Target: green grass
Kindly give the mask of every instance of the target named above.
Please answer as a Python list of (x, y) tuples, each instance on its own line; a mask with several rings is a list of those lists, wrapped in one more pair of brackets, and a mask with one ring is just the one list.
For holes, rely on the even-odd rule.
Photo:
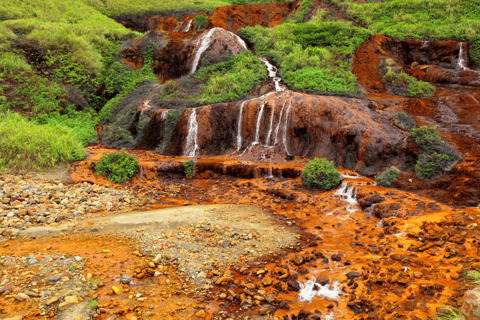
[(356, 78), (351, 72), (351, 58), (355, 50), (372, 33), (367, 30), (353, 26), (351, 22), (339, 21), (324, 21), (325, 15), (319, 15), (310, 22), (297, 24), (285, 23), (271, 29), (259, 26), (243, 28), (240, 32), (254, 45), (259, 55), (272, 59), (278, 66), (283, 79), (290, 87), (311, 92), (359, 92), (356, 83)]
[(455, 308), (451, 306), (443, 306), (446, 312), (439, 313), (433, 320), (453, 320), (461, 317), (462, 315), (459, 309)]
[(200, 86), (201, 92), (195, 99), (204, 104), (209, 104), (221, 102), (227, 102), (234, 101), (247, 94), (253, 89), (255, 85), (265, 80), (267, 76), (267, 72), (264, 65), (260, 59), (252, 54), (251, 51), (246, 51), (235, 56), (229, 61), (218, 63), (211, 66), (200, 68), (194, 79), (205, 83)]
[(397, 65), (393, 59), (387, 59), (380, 64), (383, 73), (384, 75), (382, 81), (387, 84), (389, 90), (392, 94), (414, 98), (430, 97), (435, 91), (435, 87), (427, 82), (422, 81), (402, 71), (401, 67)]
[(135, 175), (138, 171), (138, 160), (132, 155), (126, 153), (124, 149), (120, 152), (104, 153), (103, 154), (100, 161), (96, 164), (95, 169), (97, 175), (107, 176), (108, 180), (116, 183), (120, 183), (124, 182), (128, 180)]
[(480, 285), (480, 271), (476, 270), (471, 270), (473, 271), (468, 271), (466, 275), (466, 279), (471, 283), (477, 285), (477, 286)]
[(30, 121), (20, 115), (20, 114), (8, 112), (0, 115), (0, 149), (0, 169), (14, 169), (23, 170), (38, 169), (48, 167), (52, 167), (59, 164), (82, 159), (87, 154), (82, 144), (75, 136), (71, 134), (72, 129), (62, 126), (40, 125)]
[[(394, 0), (374, 3), (358, 4), (351, 0), (332, 0), (333, 3), (345, 6), (347, 10), (347, 18), (352, 19), (378, 34), (387, 34), (399, 39), (452, 39), (478, 41), (480, 34), (479, 5), (477, 1), (447, 0), (426, 1), (422, 0)], [(480, 45), (477, 45), (470, 54), (478, 63), (480, 60)]]

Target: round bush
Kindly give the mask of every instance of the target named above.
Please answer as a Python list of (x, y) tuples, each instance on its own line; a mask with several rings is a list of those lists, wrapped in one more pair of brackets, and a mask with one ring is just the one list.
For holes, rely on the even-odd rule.
[(125, 150), (120, 151), (122, 152), (103, 153), (101, 160), (97, 163), (95, 167), (96, 175), (100, 175), (107, 176), (108, 180), (116, 183), (120, 183), (128, 180), (135, 175), (138, 171), (138, 161), (133, 155), (126, 154)]
[(394, 117), (394, 121), (395, 125), (404, 130), (410, 131), (416, 127), (415, 124), (414, 120), (408, 116), (405, 112), (398, 112)]
[(307, 164), (305, 169), (302, 175), (302, 180), (303, 184), (312, 189), (328, 190), (340, 184), (341, 178), (340, 172), (334, 167), (333, 161), (329, 161), (324, 158), (316, 158)]
[(390, 187), (398, 178), (400, 172), (399, 172), (396, 168), (392, 167), (390, 168), (374, 178), (377, 180), (378, 185), (385, 187)]
[(454, 156), (435, 152), (429, 154), (425, 153), (420, 155), (415, 168), (418, 177), (422, 179), (435, 179), (440, 177), (444, 175), (459, 159)]
[(443, 141), (438, 131), (436, 126), (431, 127), (423, 126), (422, 127), (415, 129), (412, 130), (412, 134), (415, 140), (416, 144), (422, 148), (427, 149), (433, 145), (443, 144)]

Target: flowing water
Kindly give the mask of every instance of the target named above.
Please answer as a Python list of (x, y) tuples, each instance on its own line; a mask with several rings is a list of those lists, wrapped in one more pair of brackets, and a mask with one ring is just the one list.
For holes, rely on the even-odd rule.
[(239, 114), (239, 116), (237, 128), (237, 152), (241, 150), (240, 149), (242, 144), (242, 122), (243, 110), (245, 102), (243, 102), (240, 107)]
[(358, 207), (358, 203), (356, 197), (357, 190), (353, 187), (349, 187), (347, 183), (343, 182), (341, 186), (335, 193), (335, 194), (340, 196), (341, 199), (345, 201), (349, 204), (346, 210), (350, 213), (352, 213), (356, 211), (360, 211), (354, 207)]
[(464, 46), (466, 46), (466, 44), (462, 42), (462, 43), (459, 44), (460, 46), (457, 68), (465, 71), (470, 69), (466, 66), (466, 60), (467, 50), (464, 50)]
[(191, 19), (188, 23), (186, 30), (183, 32), (189, 32), (192, 24), (192, 20)]
[(288, 149), (287, 146), (287, 136), (288, 122), (290, 111), (292, 106), (291, 102), (287, 108), (286, 112), (284, 128), (283, 141), (285, 149), (286, 154), (289, 155)]
[(269, 143), (272, 131), (274, 115), (275, 111), (275, 100), (272, 107), (270, 122), (269, 127), (269, 129), (265, 143), (265, 146), (269, 146)]
[(287, 102), (285, 102), (282, 107), (280, 114), (279, 120), (277, 126), (275, 130), (275, 138), (273, 146), (277, 146), (276, 145), (278, 141), (278, 134), (281, 123), (282, 118), (284, 109)]
[(276, 67), (271, 64), (268, 60), (262, 57), (260, 59), (266, 66), (268, 72), (268, 76), (272, 79), (275, 84), (275, 90), (279, 92), (281, 92), (285, 91), (285, 88), (280, 84), (282, 80), (277, 74), (278, 71)]
[(260, 110), (258, 116), (256, 125), (256, 129), (255, 140), (252, 145), (256, 145), (259, 144), (260, 134), (260, 127), (262, 116), (263, 116), (264, 108), (267, 103), (267, 101), (266, 101), (261, 105)]
[(196, 118), (196, 109), (191, 109), (191, 113), (189, 118), (188, 127), (188, 132), (185, 149), (184, 150), (184, 156), (187, 157), (195, 157), (196, 153), (198, 149), (198, 124)]

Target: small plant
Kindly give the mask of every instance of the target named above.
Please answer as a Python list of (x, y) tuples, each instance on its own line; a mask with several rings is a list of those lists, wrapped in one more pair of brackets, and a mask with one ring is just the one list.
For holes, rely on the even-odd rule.
[(207, 16), (203, 15), (198, 15), (194, 17), (193, 23), (194, 25), (196, 30), (203, 30), (205, 27), (207, 23)]
[(449, 171), (452, 166), (458, 161), (453, 157), (446, 154), (436, 153), (425, 153), (420, 155), (415, 168), (418, 176), (423, 179), (435, 179), (444, 175), (446, 171)]
[(90, 309), (93, 310), (97, 309), (99, 306), (98, 301), (94, 299), (90, 300)]
[(120, 151), (122, 152), (104, 153), (102, 156), (100, 161), (95, 165), (96, 174), (99, 175), (107, 176), (108, 180), (116, 183), (120, 183), (129, 180), (134, 174), (138, 172), (138, 160), (132, 155), (126, 154), (125, 150)]
[(379, 65), (381, 66), (383, 74), (384, 72), (383, 82), (387, 84), (390, 90), (393, 94), (402, 96), (419, 98), (426, 97), (430, 97), (435, 91), (435, 87), (427, 82), (422, 81), (415, 78), (402, 71), (400, 67), (396, 63), (393, 59), (387, 59)]
[(187, 176), (192, 177), (190, 176), (194, 176), (196, 167), (196, 163), (192, 160), (188, 160), (183, 163), (184, 168), (184, 172), (186, 175)]
[(333, 161), (329, 161), (324, 158), (316, 158), (307, 164), (305, 169), (302, 175), (302, 180), (303, 184), (312, 189), (328, 190), (338, 185), (341, 180), (341, 176), (339, 172), (335, 167)]
[(70, 264), (68, 267), (69, 271), (75, 271), (77, 269), (77, 265), (75, 264)]
[(405, 112), (398, 112), (394, 117), (394, 122), (396, 126), (404, 130), (410, 131), (416, 127), (415, 124), (414, 120), (408, 116)]
[(431, 127), (423, 126), (422, 127), (415, 129), (412, 130), (412, 134), (414, 138), (417, 145), (422, 148), (427, 148), (432, 146), (433, 145), (440, 144), (444, 141), (441, 138), (440, 134), (438, 131), (436, 126)]
[(445, 311), (438, 314), (438, 316), (433, 320), (453, 320), (461, 317), (462, 315), (460, 311), (460, 310), (451, 306), (443, 306), (443, 308)]
[(390, 168), (374, 178), (377, 180), (378, 185), (385, 187), (391, 187), (391, 186), (398, 178), (400, 172), (396, 168), (392, 167)]
[(466, 275), (466, 279), (473, 284), (478, 285), (476, 286), (480, 285), (480, 271), (474, 270), (470, 271), (468, 271)]

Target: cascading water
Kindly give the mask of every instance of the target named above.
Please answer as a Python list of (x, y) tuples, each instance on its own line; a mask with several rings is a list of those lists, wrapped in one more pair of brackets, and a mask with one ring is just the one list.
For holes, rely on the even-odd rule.
[(192, 20), (190, 20), (185, 31), (183, 32), (189, 32), (192, 24)]
[(275, 100), (272, 107), (272, 109), (270, 121), (269, 128), (267, 136), (265, 143), (265, 146), (269, 146), (269, 143), (272, 131), (273, 126), (273, 122), (275, 110)]
[(464, 46), (466, 46), (466, 44), (462, 42), (462, 43), (459, 44), (460, 46), (458, 61), (457, 68), (464, 71), (469, 70), (469, 69), (466, 65), (467, 58), (466, 60), (467, 52), (467, 50), (464, 50)]
[(166, 110), (162, 112), (161, 115), (161, 119), (165, 121), (167, 119), (169, 112), (169, 110)]
[(354, 213), (352, 212), (359, 211), (354, 207), (359, 205), (358, 204), (356, 197), (357, 190), (356, 189), (352, 187), (348, 187), (347, 183), (342, 183), (341, 187), (335, 192), (335, 194), (340, 196), (341, 199), (349, 203), (347, 210), (350, 213)]
[(240, 149), (242, 144), (242, 130), (241, 132), (242, 126), (242, 120), (243, 110), (245, 102), (243, 102), (240, 107), (238, 123), (237, 128), (237, 152), (241, 150)]
[(275, 90), (279, 92), (281, 92), (285, 91), (285, 88), (280, 85), (280, 83), (282, 79), (276, 75), (278, 71), (277, 68), (271, 64), (268, 60), (262, 57), (260, 59), (266, 66), (268, 72), (268, 76), (274, 81), (275, 85)]
[(298, 295), (298, 301), (310, 301), (316, 296), (328, 299), (339, 299), (342, 292), (338, 282), (334, 282), (333, 284), (329, 283), (323, 286), (316, 282), (315, 278), (312, 277), (312, 280), (307, 280), (305, 283), (299, 282), (300, 287), (300, 291)]
[(145, 111), (149, 110), (152, 106), (150, 105), (151, 99), (151, 97), (149, 97), (149, 98), (145, 100), (141, 108), (140, 115), (140, 117), (142, 117)]
[(472, 95), (468, 95), (475, 101), (476, 104), (480, 104), (478, 100)]
[(225, 30), (221, 28), (212, 28), (197, 41), (196, 46), (198, 48), (196, 52), (190, 73), (194, 74), (197, 68), (201, 58), (203, 54), (208, 48), (211, 42), (213, 34), (218, 30), (222, 30), (226, 32), (234, 38), (237, 40), (244, 49), (245, 50), (247, 50), (247, 46), (245, 42), (238, 36), (229, 31)]
[(188, 133), (185, 147), (184, 152), (184, 156), (187, 157), (195, 157), (197, 149), (198, 149), (198, 141), (197, 143), (198, 135), (198, 124), (196, 118), (196, 109), (191, 109), (191, 113), (189, 118), (188, 127)]
[(287, 134), (288, 124), (289, 114), (292, 106), (290, 103), (286, 111), (285, 121), (283, 138), (284, 148), (285, 146), (285, 151), (287, 155), (289, 154), (287, 146)]
[(260, 110), (257, 119), (256, 129), (255, 140), (252, 145), (256, 145), (259, 144), (260, 132), (260, 125), (263, 114), (264, 108), (267, 103), (267, 101), (266, 101), (261, 105)]
[(275, 146), (277, 144), (278, 140), (278, 134), (281, 123), (282, 118), (284, 109), (286, 104), (286, 102), (285, 102), (282, 107), (280, 114), (279, 120), (277, 126), (275, 130), (275, 138), (273, 146)]

